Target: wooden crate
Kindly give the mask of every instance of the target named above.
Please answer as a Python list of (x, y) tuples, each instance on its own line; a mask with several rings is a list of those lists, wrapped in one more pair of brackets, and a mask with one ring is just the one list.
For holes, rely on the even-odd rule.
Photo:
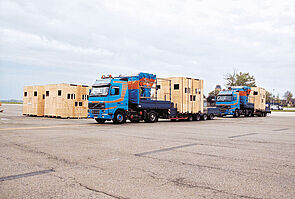
[[(174, 103), (174, 107), (178, 109), (176, 110), (181, 113), (194, 113), (203, 112), (203, 80), (196, 79), (184, 77), (173, 77), (169, 78), (159, 79), (157, 82), (158, 87), (157, 94), (157, 100), (165, 100), (169, 101), (171, 97), (171, 100)], [(170, 95), (170, 87), (171, 89), (171, 96)]]
[(23, 107), (23, 115), (40, 116), (44, 116), (44, 101), (45, 103), (44, 96), (44, 87), (42, 86), (25, 86), (24, 88)]
[(257, 110), (263, 111), (265, 110), (266, 102), (266, 90), (262, 88), (258, 87), (251, 87), (251, 91), (249, 97), (249, 103), (254, 103), (254, 109)]
[(86, 86), (70, 84), (55, 84), (53, 85), (46, 85), (45, 88), (45, 116), (51, 117), (72, 118), (86, 118), (88, 111), (88, 99), (89, 91), (90, 87)]

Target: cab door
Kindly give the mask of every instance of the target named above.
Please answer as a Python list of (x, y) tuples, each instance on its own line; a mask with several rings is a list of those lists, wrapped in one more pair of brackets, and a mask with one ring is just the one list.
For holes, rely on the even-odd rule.
[(233, 104), (232, 102), (233, 106), (233, 107), (238, 108), (240, 108), (239, 95), (238, 93), (234, 93), (233, 96)]
[(114, 114), (117, 109), (121, 99), (121, 88), (120, 84), (114, 84), (110, 86), (110, 88), (108, 98), (106, 103), (105, 104), (107, 114)]

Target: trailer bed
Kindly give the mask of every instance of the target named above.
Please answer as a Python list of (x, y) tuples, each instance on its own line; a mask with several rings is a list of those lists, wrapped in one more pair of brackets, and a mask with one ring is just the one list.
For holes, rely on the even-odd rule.
[(169, 109), (171, 108), (171, 104), (173, 104), (169, 101), (165, 101), (153, 100), (140, 100), (138, 107), (138, 108), (143, 109)]

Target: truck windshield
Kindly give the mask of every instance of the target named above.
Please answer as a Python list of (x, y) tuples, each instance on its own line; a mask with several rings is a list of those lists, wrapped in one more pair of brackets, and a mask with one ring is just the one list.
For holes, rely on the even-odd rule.
[(217, 98), (217, 102), (228, 102), (232, 101), (232, 95), (218, 95)]
[(99, 87), (93, 87), (91, 92), (90, 95), (90, 96), (95, 97), (93, 96), (100, 97), (107, 96), (109, 90), (109, 86), (101, 86)]

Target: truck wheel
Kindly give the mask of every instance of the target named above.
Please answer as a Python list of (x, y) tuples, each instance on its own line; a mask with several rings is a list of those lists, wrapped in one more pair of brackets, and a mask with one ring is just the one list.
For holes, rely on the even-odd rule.
[(105, 119), (101, 119), (98, 118), (94, 119), (98, 122), (96, 123), (103, 124), (104, 124), (106, 120)]
[(234, 115), (232, 116), (236, 118), (240, 116), (239, 111), (240, 110), (236, 109)]
[(125, 122), (126, 122), (125, 114), (121, 111), (117, 111), (114, 116), (113, 123), (117, 124), (121, 124)]
[(247, 108), (245, 111), (245, 117), (249, 117), (249, 110)]
[(207, 114), (205, 114), (202, 116), (202, 120), (206, 121), (208, 118)]
[(147, 119), (146, 117), (145, 122), (152, 123), (157, 122), (158, 121), (158, 117), (156, 112), (154, 111), (150, 111), (147, 115)]
[(188, 121), (192, 121), (193, 119), (192, 115), (188, 115), (187, 120)]
[(194, 120), (196, 121), (200, 121), (201, 117), (200, 118), (200, 114), (196, 114), (198, 115), (195, 115)]
[(213, 120), (214, 119), (214, 115), (212, 114), (210, 114), (208, 118), (209, 120)]

